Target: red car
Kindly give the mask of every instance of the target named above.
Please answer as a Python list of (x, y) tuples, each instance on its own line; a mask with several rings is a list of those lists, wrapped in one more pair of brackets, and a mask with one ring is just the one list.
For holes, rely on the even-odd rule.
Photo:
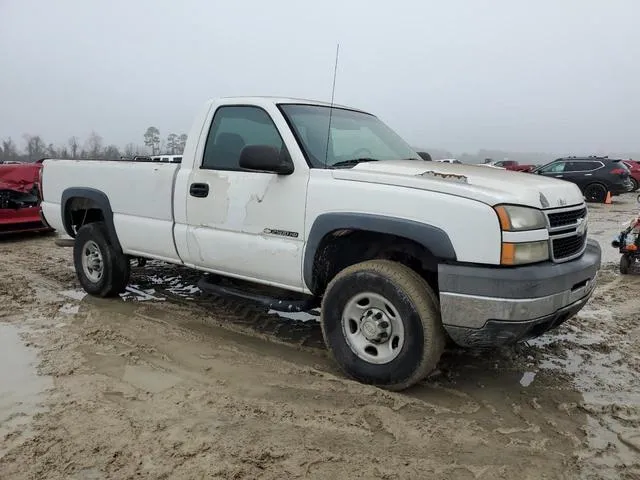
[(508, 170), (524, 172), (532, 172), (536, 165), (528, 164), (520, 164), (516, 161), (508, 160), (504, 160), (502, 161), (498, 161), (490, 162), (491, 165), (504, 168)]
[(47, 231), (52, 229), (42, 221), (40, 213), (40, 193), (38, 185), (40, 171), (42, 167), (42, 162), (35, 163), (22, 163), (0, 164), (0, 234), (28, 231)]
[(631, 181), (633, 185), (632, 191), (636, 191), (640, 185), (640, 161), (630, 160), (624, 160), (623, 163), (629, 168), (630, 172)]

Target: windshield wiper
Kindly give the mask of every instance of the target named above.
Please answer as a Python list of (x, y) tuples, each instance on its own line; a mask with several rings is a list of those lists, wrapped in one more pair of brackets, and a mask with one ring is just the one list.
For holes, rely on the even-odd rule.
[(342, 161), (336, 163), (332, 165), (332, 167), (353, 166), (354, 166), (362, 162), (370, 162), (379, 161), (378, 159), (366, 157), (361, 157), (363, 158), (359, 158)]

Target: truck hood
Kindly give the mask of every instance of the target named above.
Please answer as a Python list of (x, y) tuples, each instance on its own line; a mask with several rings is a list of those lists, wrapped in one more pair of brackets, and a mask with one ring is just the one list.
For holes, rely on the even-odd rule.
[(517, 172), (483, 166), (407, 160), (408, 161), (389, 161), (363, 162), (350, 169), (338, 169), (332, 170), (333, 177), (337, 179), (389, 185), (426, 190), (468, 198), (483, 202), (492, 206), (503, 203), (523, 205), (545, 209), (575, 205), (583, 202), (583, 196), (580, 190), (575, 184), (561, 180), (547, 178), (536, 174)]

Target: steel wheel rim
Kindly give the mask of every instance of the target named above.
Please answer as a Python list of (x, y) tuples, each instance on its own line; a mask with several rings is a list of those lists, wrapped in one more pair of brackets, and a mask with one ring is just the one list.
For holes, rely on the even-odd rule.
[(84, 245), (82, 251), (82, 265), (84, 274), (91, 282), (96, 283), (100, 281), (104, 274), (104, 263), (102, 254), (96, 242), (89, 240)]
[(398, 310), (393, 303), (381, 295), (373, 292), (361, 292), (350, 299), (345, 305), (342, 315), (342, 328), (344, 337), (348, 346), (357, 357), (369, 363), (376, 364), (385, 364), (394, 360), (400, 353), (404, 344), (405, 336), (404, 325)]

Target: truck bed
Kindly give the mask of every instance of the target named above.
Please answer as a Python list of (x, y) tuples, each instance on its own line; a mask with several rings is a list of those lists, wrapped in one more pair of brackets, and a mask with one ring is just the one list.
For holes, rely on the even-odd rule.
[(94, 189), (103, 193), (109, 198), (115, 228), (126, 253), (131, 255), (144, 254), (171, 261), (179, 261), (173, 237), (174, 212), (173, 207), (173, 188), (180, 164), (153, 162), (46, 159), (42, 182), (43, 196), (42, 209), (45, 217), (51, 226), (62, 232), (64, 231), (61, 201), (64, 191), (71, 188)]

